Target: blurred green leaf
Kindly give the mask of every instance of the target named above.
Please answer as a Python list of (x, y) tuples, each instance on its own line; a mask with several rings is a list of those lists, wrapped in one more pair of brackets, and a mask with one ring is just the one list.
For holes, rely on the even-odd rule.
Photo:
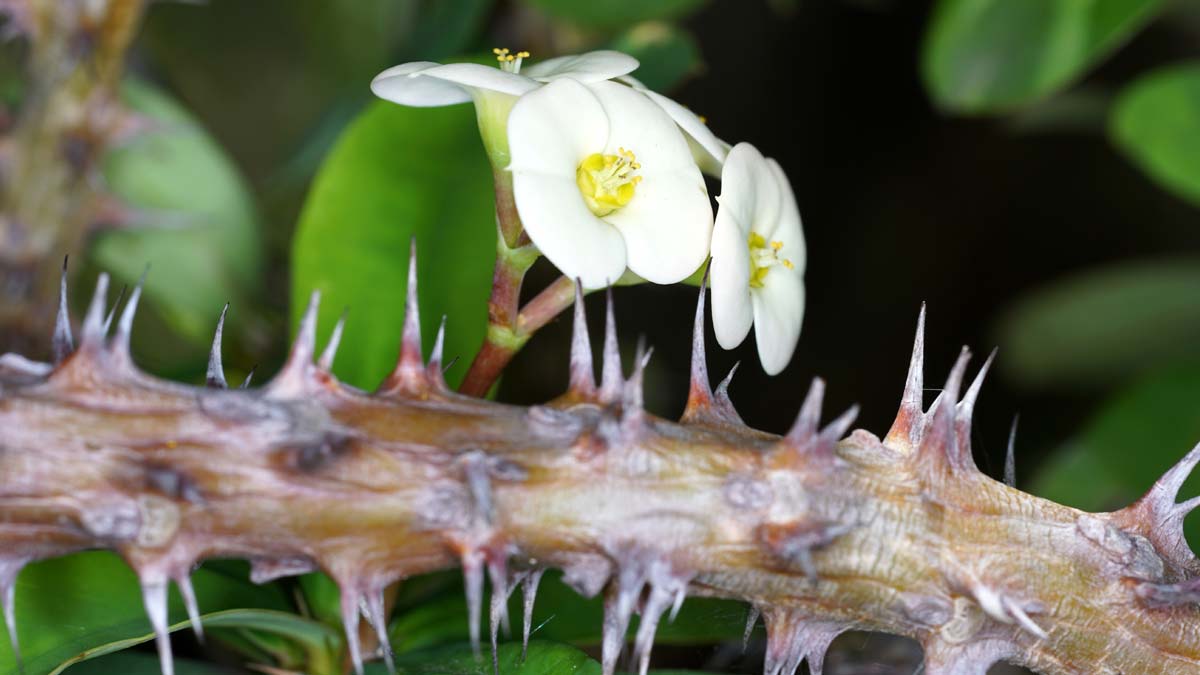
[(340, 591), (336, 583), (326, 574), (322, 572), (313, 572), (299, 576), (297, 580), (302, 591), (310, 614), (327, 625), (340, 627), (342, 624), (340, 602)]
[(1098, 385), (1195, 352), (1200, 340), (1200, 259), (1121, 263), (1076, 275), (1040, 288), (1022, 299), (1002, 317), (997, 343), (1005, 346), (1002, 362), (1009, 374), (1030, 387)]
[[(128, 651), (115, 653), (110, 655), (87, 661), (71, 667), (67, 672), (71, 675), (109, 675), (113, 673), (120, 673), (124, 675), (161, 675), (159, 658), (154, 654)], [(217, 665), (184, 659), (175, 659), (174, 668), (176, 675), (227, 675), (234, 671)]]
[(1164, 4), (1162, 0), (940, 0), (933, 14), (922, 49), (922, 77), (936, 104), (959, 113), (986, 113), (1015, 107), (1050, 93), (1074, 80), (1153, 18)]
[(705, 4), (708, 0), (591, 0), (587, 2), (576, 0), (525, 0), (531, 5), (554, 17), (589, 27), (600, 28), (621, 28), (641, 21), (676, 18), (687, 15)]
[[(532, 636), (540, 639), (584, 645), (599, 644), (603, 622), (603, 600), (599, 597), (585, 599), (561, 581), (561, 573), (548, 572), (540, 586), (534, 611)], [(468, 640), (468, 620), (461, 582), (405, 611), (398, 612), (390, 627), (393, 648), (402, 653)], [(656, 644), (686, 644), (709, 643), (741, 639), (747, 613), (745, 603), (707, 598), (688, 598), (674, 622), (663, 619), (657, 631)], [(509, 607), (514, 626), (520, 627), (523, 615), (520, 593), (515, 593)], [(636, 619), (630, 627), (631, 635), (636, 629)]]
[[(1141, 378), (1105, 403), (1081, 432), (1054, 455), (1038, 473), (1030, 492), (1081, 509), (1104, 511), (1125, 506), (1144, 494), (1158, 478), (1200, 440), (1200, 371), (1200, 363), (1186, 362), (1171, 365)], [(1195, 476), (1185, 485), (1182, 497), (1200, 493), (1200, 476)], [(1190, 542), (1200, 542), (1198, 521), (1190, 519), (1186, 528)]]
[(408, 108), (381, 101), (369, 106), (342, 136), (320, 170), (303, 211), (293, 249), (292, 302), (293, 318), (299, 319), (311, 290), (320, 289), (324, 308), (320, 324), (322, 335), (331, 329), (343, 307), (352, 308), (334, 370), (352, 385), (374, 388), (395, 365), (403, 320), (410, 238), (417, 237), (422, 336), (427, 351), (443, 315), (447, 315), (446, 358), (463, 361), (447, 375), (452, 384), (460, 380), (485, 333), (496, 238), (491, 170), (479, 139), (473, 109), (469, 106), (430, 109)]
[(134, 284), (149, 264), (154, 271), (147, 278), (145, 293), (149, 303), (174, 331), (196, 345), (207, 345), (218, 312), (226, 301), (244, 307), (257, 288), (260, 259), (259, 233), (252, 197), (239, 172), (224, 152), (180, 105), (147, 83), (128, 79), (123, 88), (124, 102), (154, 126), (105, 156), (104, 175), (109, 188), (147, 221), (134, 228), (106, 232), (98, 236), (90, 252), (95, 262), (125, 283)]
[(1111, 139), (1135, 164), (1169, 190), (1200, 206), (1200, 61), (1158, 69), (1142, 77), (1122, 91), (1112, 112), (1109, 128)]
[(696, 74), (702, 67), (700, 49), (690, 32), (672, 24), (659, 21), (652, 21), (639, 24), (617, 37), (611, 44), (611, 48), (631, 55), (640, 60), (640, 67), (632, 74), (652, 90), (663, 92), (669, 91), (690, 76)]
[[(593, 675), (601, 672), (599, 664), (577, 649), (568, 645), (539, 641), (530, 641), (526, 661), (521, 661), (521, 644), (502, 644), (497, 652), (500, 673), (517, 675)], [(433, 649), (400, 656), (396, 659), (397, 675), (493, 675), (492, 660), (488, 657), (476, 658), (469, 646), (458, 645), (453, 647)], [(378, 675), (388, 672), (383, 664), (374, 663), (367, 666), (367, 673)]]
[(416, 18), (411, 31), (402, 48), (404, 55), (413, 60), (431, 60), (438, 61), (464, 52), (483, 28), (486, 19), (496, 0), (417, 0)]
[[(88, 552), (31, 564), (20, 574), (16, 589), (16, 615), (26, 675), (39, 675), (52, 672), (61, 664), (123, 648), (148, 639), (151, 629), (146, 617), (136, 576), (120, 558), (108, 552)], [(239, 577), (202, 567), (191, 575), (201, 609), (254, 608), (289, 610), (287, 600), (276, 586), (255, 586), (243, 575)], [(0, 644), (0, 673), (11, 674), (17, 672), (8, 643), (5, 638)], [(171, 591), (168, 615), (172, 621), (183, 621), (185, 614), (178, 593)]]
[[(235, 609), (202, 615), (201, 621), (207, 629), (223, 630), (240, 629), (244, 635), (254, 635), (260, 640), (265, 637), (276, 637), (288, 640), (306, 651), (308, 656), (304, 663), (304, 670), (311, 675), (342, 675), (341, 660), (342, 637), (340, 633), (320, 623), (291, 613), (271, 610)], [(49, 675), (57, 675), (77, 663), (84, 663), (153, 640), (155, 636), (150, 631), (130, 638), (101, 645), (76, 655), (52, 671)], [(189, 628), (191, 624), (185, 620), (170, 624), (169, 631), (174, 632)]]

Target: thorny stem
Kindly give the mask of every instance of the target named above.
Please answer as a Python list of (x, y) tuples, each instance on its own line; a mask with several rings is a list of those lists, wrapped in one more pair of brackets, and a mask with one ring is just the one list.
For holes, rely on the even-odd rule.
[[(813, 381), (793, 428), (783, 438), (745, 427), (729, 401), (708, 388), (702, 319), (693, 338), (692, 395), (681, 424), (655, 417), (642, 407), (643, 357), (624, 377), (612, 318), (606, 323), (601, 382), (596, 386), (585, 313), (576, 308), (569, 391), (547, 404), (526, 408), (459, 396), (446, 390), (439, 362), (418, 365), (419, 331), (406, 332), (399, 385), (372, 395), (343, 385), (314, 357), (317, 304), (311, 304), (283, 372), (259, 390), (197, 389), (157, 380), (137, 370), (128, 349), (133, 298), (110, 339), (104, 326), (107, 280), (103, 277), (83, 325), (79, 347), (58, 366), (0, 355), (0, 596), (12, 617), (11, 586), (25, 563), (90, 548), (116, 549), (139, 575), (167, 675), (171, 671), (164, 582), (184, 580), (197, 561), (223, 557), (251, 558), (253, 579), (263, 581), (320, 569), (339, 582), (344, 617), (384, 604), (383, 589), (402, 578), (462, 565), (471, 617), (482, 617), (484, 576), (504, 591), (529, 575), (560, 567), (565, 581), (585, 596), (605, 595), (602, 672), (613, 675), (634, 610), (642, 614), (633, 655), (645, 673), (655, 626), (673, 603), (695, 594), (748, 600), (767, 623), (766, 675), (792, 673), (803, 660), (818, 674), (832, 638), (849, 629), (909, 635), (923, 644), (928, 675), (981, 675), (1000, 660), (1052, 675), (1200, 675), (1200, 560), (1187, 548), (1182, 522), (1198, 500), (1180, 500), (1180, 489), (1200, 460), (1199, 446), (1163, 475), (1143, 498), (1118, 512), (1086, 513), (1020, 492), (982, 474), (972, 460), (972, 416), (990, 359), (966, 388), (967, 351), (958, 359), (934, 404), (923, 406), (923, 338), (918, 334), (897, 420), (882, 439), (862, 429), (849, 434), (854, 408), (821, 428), (823, 382)], [(361, 645), (357, 624), (346, 620), (348, 644)], [(415, 327), (418, 308), (411, 305), (405, 323)]]
[(29, 88), (18, 121), (0, 161), (4, 180), (0, 184), (0, 323), (11, 340), (23, 341), (50, 334), (59, 275), (55, 267), (42, 262), (81, 249), (90, 228), (117, 215), (112, 198), (100, 191), (100, 160), (111, 144), (129, 131), (129, 117), (116, 99), (124, 58), (146, 5), (146, 0), (102, 0), (98, 2), (65, 2), (61, 0), (27, 0), (28, 25), (17, 26), (29, 36)]

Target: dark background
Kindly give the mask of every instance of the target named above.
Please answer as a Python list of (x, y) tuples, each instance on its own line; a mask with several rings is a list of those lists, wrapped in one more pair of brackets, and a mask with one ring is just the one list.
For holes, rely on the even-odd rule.
[[(1022, 478), (1077, 429), (1109, 390), (1054, 392), (1025, 387), (1004, 375), (1005, 346), (998, 343), (997, 321), (1017, 299), (1049, 282), (1109, 261), (1180, 256), (1200, 245), (1196, 209), (1160, 189), (1118, 154), (1103, 135), (1103, 119), (1083, 120), (1065, 128), (1022, 129), (1019, 117), (963, 118), (938, 111), (921, 83), (918, 58), (932, 3), (809, 1), (781, 14), (763, 2), (715, 1), (686, 22), (699, 38), (707, 68), (674, 94), (677, 99), (703, 115), (722, 139), (748, 141), (780, 162), (790, 178), (800, 206), (808, 245), (807, 308), (799, 346), (790, 366), (776, 378), (767, 377), (758, 365), (752, 336), (735, 352), (721, 351), (708, 328), (709, 362), (714, 385), (736, 361), (743, 361), (730, 389), (739, 411), (753, 427), (785, 432), (813, 376), (826, 378), (828, 419), (855, 402), (862, 406), (859, 425), (882, 435), (891, 423), (905, 379), (919, 307), (927, 302), (926, 402), (932, 401), (963, 344), (975, 354), (969, 376), (993, 348), (1000, 350), (977, 409), (974, 440), (979, 466), (998, 476), (1013, 415), (1021, 413), (1017, 475)], [(666, 416), (681, 412), (686, 393), (689, 336), (696, 292), (691, 288), (645, 286), (616, 293), (618, 322), (627, 338), (643, 332), (655, 350), (650, 406)], [(565, 357), (546, 359), (546, 350), (566, 350), (570, 322), (561, 321), (537, 337), (508, 374), (503, 395), (528, 403), (555, 394), (566, 380)], [(1084, 86), (1117, 86), (1151, 65), (1192, 53), (1195, 45), (1173, 25), (1153, 25), (1085, 79)], [(594, 334), (599, 335), (602, 300), (589, 298)]]

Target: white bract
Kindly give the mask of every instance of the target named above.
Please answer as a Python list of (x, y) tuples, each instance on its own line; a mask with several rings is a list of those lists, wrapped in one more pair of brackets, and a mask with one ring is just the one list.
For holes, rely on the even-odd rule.
[(506, 49), (494, 49), (500, 67), (471, 63), (440, 64), (433, 62), (411, 62), (389, 68), (375, 77), (371, 84), (372, 91), (381, 98), (407, 106), (432, 107), (462, 103), (490, 95), (519, 96), (538, 87), (540, 83), (568, 77), (585, 82), (606, 80), (632, 72), (639, 66), (637, 59), (619, 52), (604, 50), (577, 55), (553, 58), (526, 68), (522, 71), (522, 63), (530, 54), (524, 51), (513, 54)]
[(713, 176), (720, 176), (725, 159), (730, 149), (730, 145), (716, 136), (708, 127), (705, 119), (672, 99), (651, 90), (634, 77), (625, 75), (615, 78), (642, 92), (663, 109), (675, 122), (684, 133), (694, 157), (703, 172)]
[(546, 82), (567, 78), (588, 82), (602, 81), (627, 74), (638, 67), (638, 60), (617, 51), (604, 50), (550, 59), (522, 70), (523, 61), (530, 56), (528, 52), (511, 53), (506, 49), (494, 49), (499, 67), (470, 63), (441, 64), (433, 62), (411, 62), (395, 66), (382, 72), (372, 80), (371, 89), (378, 97), (403, 105), (417, 107), (436, 107), (474, 101), (482, 137), (490, 155), (498, 166), (507, 165), (508, 158), (504, 132), (509, 111), (518, 97), (537, 88)]
[(508, 124), (514, 199), (525, 230), (541, 252), (568, 277), (581, 279), (585, 287), (598, 288), (618, 280), (627, 269), (644, 279), (662, 284), (679, 282), (697, 269), (707, 255), (713, 218), (704, 180), (675, 121), (639, 90), (609, 81), (587, 83), (563, 76), (520, 98), (512, 109)]
[(712, 292), (712, 317), (717, 340), (724, 349), (732, 349), (742, 342), (753, 324), (759, 354), (764, 370), (773, 375), (783, 370), (789, 362), (799, 337), (805, 306), (804, 272), (806, 261), (806, 249), (798, 207), (787, 179), (777, 162), (763, 157), (750, 143), (739, 143), (727, 153), (721, 178), (722, 186), (712, 240), (710, 276)]

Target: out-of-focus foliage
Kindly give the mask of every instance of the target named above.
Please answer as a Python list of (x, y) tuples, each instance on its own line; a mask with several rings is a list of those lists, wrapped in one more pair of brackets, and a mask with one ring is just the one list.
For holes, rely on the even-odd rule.
[[(311, 189), (296, 236), (293, 253), (293, 318), (300, 316), (312, 288), (322, 291), (321, 334), (328, 333), (343, 307), (352, 308), (335, 368), (340, 377), (355, 385), (374, 388), (395, 365), (403, 321), (410, 240), (415, 236), (420, 260), (418, 277), (424, 342), (427, 352), (443, 315), (447, 316), (446, 359), (471, 360), (485, 333), (496, 234), (490, 168), (478, 136), (471, 106), (431, 109), (406, 108), (377, 101), (350, 126), (329, 155)], [(448, 373), (452, 385), (466, 370), (462, 365)]]
[(940, 0), (928, 27), (921, 59), (922, 76), (932, 96), (939, 106), (961, 113), (988, 113), (1013, 108), (1045, 96), (1076, 78), (1149, 21), (1165, 3), (1161, 0)]
[(702, 67), (700, 50), (694, 38), (687, 30), (666, 22), (653, 21), (640, 24), (619, 35), (612, 43), (611, 48), (631, 55), (639, 59), (641, 65), (633, 75), (648, 87), (657, 91), (667, 91), (688, 77), (696, 74)]
[[(125, 651), (83, 662), (67, 671), (72, 675), (109, 675), (113, 673), (121, 673), (125, 675), (161, 675), (160, 664), (156, 655), (149, 653)], [(221, 666), (188, 659), (175, 659), (174, 667), (176, 675), (228, 675), (229, 670)]]
[(592, 28), (615, 28), (628, 26), (643, 21), (658, 19), (678, 18), (701, 7), (708, 0), (594, 0), (583, 2), (576, 0), (524, 0), (529, 4), (542, 10), (551, 16)]
[(1109, 132), (1114, 142), (1139, 167), (1169, 190), (1200, 206), (1200, 62), (1191, 62), (1160, 69), (1147, 74), (1122, 91), (1112, 113)]
[[(151, 629), (146, 617), (136, 576), (116, 555), (105, 552), (90, 552), (31, 564), (18, 577), (16, 597), (24, 671), (28, 675), (45, 675), (73, 662), (125, 648), (151, 638)], [(202, 567), (192, 575), (201, 610), (213, 611), (234, 608), (261, 608), (290, 613), (291, 608), (279, 586), (254, 586), (246, 578), (244, 565), (236, 565), (242, 574), (232, 573), (226, 569)], [(0, 673), (18, 672), (6, 639), (0, 645)], [(172, 590), (169, 603), (170, 621), (177, 622), (186, 619), (179, 595)]]
[[(1200, 363), (1192, 361), (1160, 369), (1140, 378), (1101, 407), (1090, 423), (1053, 457), (1028, 488), (1035, 494), (1083, 509), (1102, 511), (1126, 505), (1145, 492), (1154, 481), (1200, 440), (1200, 406), (1195, 405), (1200, 392)], [(1194, 547), (1200, 540), (1200, 522), (1193, 518), (1188, 520), (1187, 534)], [(1183, 490), (1185, 496), (1199, 492), (1200, 480), (1193, 476)]]
[(1152, 367), (1197, 353), (1200, 343), (1200, 260), (1181, 259), (1172, 261), (1125, 263), (1088, 271), (1036, 289), (1004, 316), (996, 343), (1003, 346), (1002, 368), (1028, 386), (1085, 388), (1109, 384)]
[[(151, 261), (155, 268), (145, 281), (148, 303), (178, 335), (198, 346), (209, 343), (214, 319), (225, 301), (247, 308), (257, 292), (260, 257), (259, 230), (253, 198), (235, 165), (187, 111), (161, 91), (143, 81), (127, 80), (123, 99), (135, 113), (143, 117), (146, 130), (106, 156), (103, 174), (112, 192), (126, 205), (135, 221), (130, 227), (106, 232), (97, 238), (91, 251), (94, 261), (126, 284), (134, 284)], [(162, 352), (186, 358), (175, 343), (160, 346)]]

